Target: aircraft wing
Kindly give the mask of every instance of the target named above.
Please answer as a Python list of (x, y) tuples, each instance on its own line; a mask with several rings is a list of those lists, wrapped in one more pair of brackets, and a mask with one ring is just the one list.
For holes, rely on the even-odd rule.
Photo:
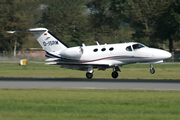
[(77, 63), (63, 62), (50, 62), (45, 64), (52, 65), (61, 65), (61, 68), (64, 68), (78, 70), (87, 71), (88, 67), (92, 66), (94, 68), (98, 68), (98, 70), (107, 70), (105, 69), (112, 67), (107, 64), (87, 64)]

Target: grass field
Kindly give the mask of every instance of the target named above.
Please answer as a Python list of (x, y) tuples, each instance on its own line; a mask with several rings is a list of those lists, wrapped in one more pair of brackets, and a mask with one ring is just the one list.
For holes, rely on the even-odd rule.
[[(178, 120), (180, 117), (180, 91), (158, 91), (136, 90), (91, 90), (63, 89), (0, 89), (0, 120), (163, 120)], [(44, 63), (30, 63), (26, 66), (19, 66), (18, 63), (0, 63), (0, 77), (44, 77), (67, 78), (85, 78), (85, 72), (72, 70), (62, 69), (57, 66), (44, 65)], [(135, 64), (121, 67), (122, 72), (119, 75), (119, 79), (125, 78), (128, 79), (180, 79), (180, 69), (180, 64), (167, 64), (155, 65), (156, 72), (153, 76), (149, 72), (149, 64)], [(105, 71), (99, 71), (95, 70), (94, 74), (94, 78), (111, 78), (110, 74), (113, 70), (109, 69)]]
[(27, 90), (15, 89), (0, 89), (0, 120), (178, 120), (180, 117), (180, 91), (140, 91), (118, 90), (93, 90), (57, 89), (33, 89)]
[[(34, 63), (30, 62), (27, 66), (21, 66), (17, 64), (19, 63), (0, 63), (0, 77), (42, 77), (61, 78), (86, 78), (85, 73), (86, 75), (86, 71), (81, 71), (65, 69), (59, 68), (59, 66), (49, 65), (44, 65), (44, 63)], [(126, 65), (120, 68), (122, 72), (119, 72), (119, 76), (118, 79), (180, 79), (180, 74), (179, 76), (180, 70), (180, 64), (160, 64), (154, 65), (154, 67), (156, 71), (156, 73), (152, 75), (149, 71), (150, 67), (149, 64), (134, 64), (130, 65)], [(108, 69), (105, 71), (99, 71), (95, 69), (94, 75), (93, 78), (111, 78), (111, 75), (112, 69)]]

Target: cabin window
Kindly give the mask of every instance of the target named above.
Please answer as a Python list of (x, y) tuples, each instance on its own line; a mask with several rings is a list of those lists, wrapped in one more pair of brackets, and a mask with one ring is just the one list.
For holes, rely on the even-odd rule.
[(111, 51), (113, 51), (115, 49), (112, 47), (108, 49)]
[(126, 47), (127, 52), (128, 51), (132, 51), (132, 50), (131, 46), (127, 46), (129, 47)]
[(97, 48), (92, 51), (96, 52), (98, 51), (98, 50)]
[(134, 50), (139, 49), (143, 47), (146, 47), (140, 44), (134, 44), (133, 47)]
[(107, 48), (102, 48), (101, 51), (105, 51), (106, 49)]

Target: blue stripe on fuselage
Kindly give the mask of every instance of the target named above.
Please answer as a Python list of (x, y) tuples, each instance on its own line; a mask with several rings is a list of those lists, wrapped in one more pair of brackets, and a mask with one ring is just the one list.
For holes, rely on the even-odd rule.
[(55, 58), (62, 58), (58, 56), (57, 56), (46, 51), (46, 56), (47, 56)]

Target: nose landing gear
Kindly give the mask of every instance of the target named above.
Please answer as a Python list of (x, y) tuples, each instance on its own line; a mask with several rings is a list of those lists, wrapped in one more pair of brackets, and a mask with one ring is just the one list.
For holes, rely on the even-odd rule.
[(151, 68), (150, 69), (150, 73), (153, 74), (155, 73), (155, 69), (154, 69), (152, 64), (150, 64)]

